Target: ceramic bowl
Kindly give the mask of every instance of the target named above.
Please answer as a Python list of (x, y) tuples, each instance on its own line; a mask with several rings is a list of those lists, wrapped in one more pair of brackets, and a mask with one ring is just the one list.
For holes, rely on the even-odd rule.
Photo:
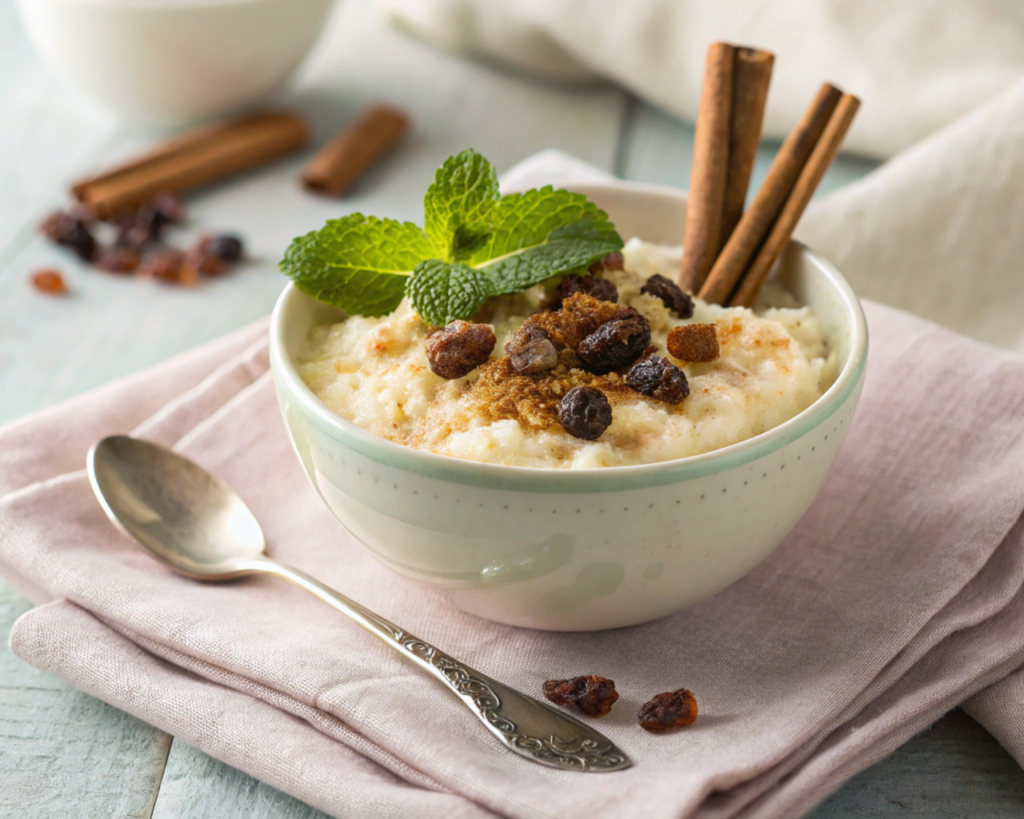
[[(271, 326), (271, 362), (283, 416), (302, 465), (321, 497), (343, 525), (383, 563), (406, 576), (443, 587), (456, 607), (491, 620), (523, 627), (554, 630), (597, 630), (646, 622), (682, 610), (730, 585), (763, 561), (791, 530), (815, 498), (846, 433), (859, 398), (865, 367), (868, 335), (861, 306), (848, 284), (831, 264), (795, 241), (782, 256), (778, 279), (817, 313), (842, 365), (837, 380), (820, 399), (793, 419), (752, 439), (699, 456), (649, 465), (573, 470), (510, 467), (482, 464), (426, 453), (378, 438), (334, 414), (314, 396), (297, 374), (293, 359), (312, 326), (339, 320), (342, 314), (288, 286), (277, 303)], [(662, 243), (678, 242), (685, 211), (685, 196), (672, 188), (633, 186), (575, 186), (608, 212), (622, 235)]]
[(22, 19), (36, 50), (55, 72), (88, 96), (129, 119), (165, 126), (179, 125), (225, 113), (258, 100), (280, 88), (313, 45), (334, 0), (102, 0), (18, 0)]

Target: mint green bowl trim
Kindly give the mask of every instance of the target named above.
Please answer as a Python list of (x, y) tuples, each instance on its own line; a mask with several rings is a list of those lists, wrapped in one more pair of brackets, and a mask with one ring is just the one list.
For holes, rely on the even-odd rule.
[(811, 251), (804, 249), (836, 288), (852, 318), (851, 354), (831, 387), (811, 406), (783, 424), (757, 436), (712, 452), (676, 460), (641, 465), (580, 469), (558, 469), (494, 465), (468, 461), (417, 450), (380, 438), (333, 413), (310, 391), (285, 353), (284, 324), (291, 299), (306, 298), (289, 282), (274, 308), (270, 331), (270, 361), (277, 387), (304, 424), (355, 452), (381, 464), (432, 479), (481, 488), (508, 491), (552, 493), (589, 493), (644, 489), (691, 480), (741, 467), (784, 447), (824, 423), (853, 396), (865, 373), (869, 335), (862, 307), (848, 283), (831, 264)]

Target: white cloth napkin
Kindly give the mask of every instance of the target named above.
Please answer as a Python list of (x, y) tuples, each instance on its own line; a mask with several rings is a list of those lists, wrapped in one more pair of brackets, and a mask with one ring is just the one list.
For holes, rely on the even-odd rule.
[(622, 85), (667, 111), (692, 120), (696, 112), (707, 44), (718, 39), (766, 48), (777, 54), (765, 125), (767, 134), (781, 138), (792, 127), (823, 80), (830, 80), (866, 101), (845, 143), (850, 150), (880, 157), (893, 155), (978, 107), (1024, 76), (1024, 6), (1016, 0), (969, 2), (958, 0), (738, 0), (718, 2), (703, 0), (548, 0), (376, 0), (383, 11), (398, 23), (448, 48), (496, 59), (525, 71), (561, 79), (603, 77)]

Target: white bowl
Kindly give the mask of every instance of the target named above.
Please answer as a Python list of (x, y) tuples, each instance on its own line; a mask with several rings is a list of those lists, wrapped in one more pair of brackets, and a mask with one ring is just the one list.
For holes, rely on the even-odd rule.
[(309, 51), (334, 0), (19, 0), (20, 12), (29, 35), (40, 55), (57, 73), (88, 96), (128, 118), (160, 125), (179, 125), (238, 109), (277, 90)]
[[(841, 364), (838, 379), (820, 399), (793, 419), (752, 439), (699, 456), (648, 465), (571, 470), (495, 466), (434, 455), (381, 439), (332, 413), (303, 383), (294, 364), (295, 356), (313, 326), (339, 320), (343, 314), (288, 285), (278, 302), (271, 323), (271, 362), (284, 419), (304, 469), (326, 503), (347, 529), (386, 565), (412, 578), (443, 586), (456, 607), (489, 619), (518, 626), (556, 630), (594, 630), (642, 623), (679, 611), (725, 588), (764, 560), (799, 520), (817, 494), (847, 430), (859, 398), (867, 353), (867, 330), (860, 303), (842, 276), (827, 262), (798, 243), (790, 243), (781, 261), (779, 280), (818, 315)], [(637, 186), (576, 186), (609, 213), (621, 234), (661, 243), (677, 242), (684, 221), (685, 196), (672, 188)]]

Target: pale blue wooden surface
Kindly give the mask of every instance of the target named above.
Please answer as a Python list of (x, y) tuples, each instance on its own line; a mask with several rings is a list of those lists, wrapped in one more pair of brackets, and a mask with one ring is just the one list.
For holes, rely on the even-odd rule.
[[(472, 145), (503, 169), (541, 148), (558, 147), (627, 178), (683, 186), (688, 182), (693, 129), (610, 87), (571, 89), (545, 86), (436, 52), (385, 29), (362, 0), (350, 0), (338, 11), (315, 54), (303, 68), (290, 101), (312, 118), (319, 138), (329, 134), (368, 98), (384, 98), (408, 108), (416, 120), (414, 135), (342, 203), (303, 195), (293, 180), (305, 157), (299, 155), (202, 192), (190, 200), (195, 225), (236, 229), (248, 238), (252, 261), (236, 274), (189, 292), (89, 272), (35, 237), (34, 226), (46, 209), (59, 203), (69, 180), (145, 145), (154, 135), (127, 128), (81, 100), (48, 75), (29, 50), (15, 17), (13, 0), (0, 0), (0, 283), (0, 423), (151, 364), (268, 313), (283, 283), (274, 265), (288, 239), (331, 216), (353, 210), (419, 219), (419, 199), (435, 166), (449, 154)], [(6, 649), (6, 632), (30, 603), (0, 582), (0, 817), (95, 816), (218, 819), (322, 816), (317, 811), (16, 660)], [(852, 780), (813, 813), (814, 817), (964, 816), (1007, 817), (1024, 815), (1024, 773), (983, 730), (957, 711), (888, 758)], [(66, 300), (46, 299), (26, 286), (30, 269), (57, 263), (68, 274), (74, 293)], [(827, 177), (822, 190), (835, 189), (872, 169), (872, 162), (843, 156)], [(774, 148), (766, 146), (754, 175), (761, 179)]]

